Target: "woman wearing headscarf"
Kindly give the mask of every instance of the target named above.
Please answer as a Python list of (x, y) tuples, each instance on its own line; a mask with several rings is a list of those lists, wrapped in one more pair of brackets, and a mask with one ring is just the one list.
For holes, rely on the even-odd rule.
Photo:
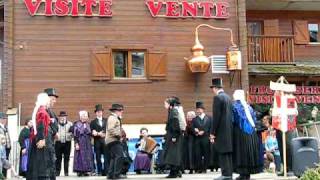
[(19, 175), (25, 177), (26, 177), (28, 162), (28, 153), (30, 150), (30, 130), (32, 127), (32, 118), (27, 118), (25, 122), (25, 126), (21, 131), (19, 135), (18, 141), (21, 148), (20, 153), (20, 162)]
[(94, 168), (93, 161), (93, 152), (91, 144), (91, 133), (90, 124), (87, 122), (89, 118), (88, 113), (87, 111), (81, 111), (79, 112), (80, 120), (75, 123), (73, 131), (75, 144), (74, 159), (74, 164), (73, 169), (75, 173), (76, 171), (78, 176), (88, 176), (90, 172), (92, 172)]
[(45, 93), (40, 93), (37, 97), (36, 105), (35, 105), (32, 116), (32, 120), (33, 128), (31, 129), (30, 138), (31, 147), (30, 148), (28, 168), (27, 175), (27, 180), (35, 180), (50, 179), (51, 175), (51, 169), (49, 168), (51, 163), (50, 147), (49, 143), (51, 138), (49, 134), (50, 123), (52, 123), (49, 115), (47, 112), (48, 105), (49, 107), (50, 100), (49, 96)]
[(165, 139), (164, 154), (163, 158), (164, 160), (164, 164), (168, 165), (170, 170), (170, 171), (169, 175), (165, 178), (174, 178), (181, 177), (181, 174), (179, 174), (179, 171), (181, 167), (182, 161), (182, 157), (181, 153), (182, 153), (181, 147), (182, 149), (182, 144), (181, 144), (183, 136), (182, 137), (182, 132), (179, 125), (179, 113), (177, 109), (175, 108), (179, 103), (178, 99), (174, 97), (169, 97), (164, 101), (164, 105), (165, 107), (168, 111), (168, 117), (166, 125), (166, 132)]
[(234, 172), (235, 172), (241, 175), (235, 179), (240, 180), (250, 180), (250, 174), (254, 174), (259, 173), (263, 164), (260, 163), (259, 158), (259, 142), (257, 134), (255, 128), (256, 117), (254, 112), (250, 105), (246, 102), (245, 98), (245, 94), (243, 90), (236, 90), (233, 95), (234, 100), (233, 109), (233, 113), (234, 119), (233, 123), (234, 127), (233, 146), (233, 164)]
[(193, 111), (189, 111), (188, 113), (187, 111), (186, 122), (186, 129), (184, 133), (183, 150), (183, 154), (184, 170), (188, 169), (189, 170), (189, 174), (193, 174), (194, 166), (194, 135), (192, 129), (192, 122), (195, 117), (196, 117), (196, 113)]

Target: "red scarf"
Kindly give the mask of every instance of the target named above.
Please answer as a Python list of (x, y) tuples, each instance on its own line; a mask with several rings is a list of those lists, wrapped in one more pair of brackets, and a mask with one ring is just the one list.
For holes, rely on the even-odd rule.
[[(37, 113), (36, 118), (36, 120), (37, 128), (42, 122), (44, 126), (44, 134), (46, 138), (48, 134), (48, 129), (51, 122), (50, 116), (49, 115), (44, 106), (40, 106)], [(30, 135), (30, 139), (33, 140), (35, 139), (36, 135), (34, 132), (34, 131), (32, 128)], [(37, 133), (39, 133), (38, 131)]]

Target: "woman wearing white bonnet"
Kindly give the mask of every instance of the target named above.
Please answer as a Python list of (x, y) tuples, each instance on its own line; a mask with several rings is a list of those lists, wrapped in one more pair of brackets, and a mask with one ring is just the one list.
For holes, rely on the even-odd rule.
[(246, 102), (245, 93), (243, 90), (236, 90), (233, 95), (234, 100), (233, 109), (233, 115), (234, 119), (233, 122), (234, 126), (233, 151), (233, 160), (234, 172), (235, 172), (241, 175), (235, 179), (240, 180), (250, 180), (250, 174), (255, 174), (260, 172), (263, 165), (259, 159), (260, 147), (258, 137), (256, 133), (255, 128), (256, 116), (251, 106)]
[(89, 115), (87, 111), (83, 110), (79, 112), (80, 121), (79, 119), (74, 125), (74, 130), (73, 132), (75, 144), (74, 159), (74, 163), (73, 168), (74, 172), (76, 172), (78, 176), (87, 176), (94, 170), (93, 161), (93, 155), (92, 157), (93, 151), (91, 145), (91, 131), (90, 126), (88, 122), (89, 118)]
[(48, 131), (49, 131), (51, 121), (48, 113), (47, 112), (47, 108), (49, 104), (50, 99), (46, 93), (38, 93), (36, 104), (34, 108), (32, 116), (33, 128), (31, 131), (30, 136), (31, 143), (30, 154), (29, 164), (27, 174), (27, 179), (37, 179), (42, 178), (46, 179), (51, 177), (51, 169), (47, 167), (52, 163), (48, 157), (50, 157), (50, 148), (49, 150), (50, 144), (50, 139)]

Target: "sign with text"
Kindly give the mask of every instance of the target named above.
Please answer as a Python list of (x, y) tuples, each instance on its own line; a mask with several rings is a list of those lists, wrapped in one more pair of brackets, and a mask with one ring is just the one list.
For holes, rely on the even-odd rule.
[(73, 17), (82, 16), (90, 17), (94, 16), (105, 17), (110, 17), (112, 16), (112, 12), (111, 8), (112, 4), (112, 0), (24, 0), (25, 6), (26, 6), (28, 11), (31, 16), (39, 15), (50, 16), (75, 16)]
[[(180, 18), (193, 18), (216, 19), (225, 19), (229, 18), (229, 12), (228, 10), (229, 6), (229, 2), (219, 1), (216, 2), (212, 0), (197, 1), (177, 0), (144, 0), (145, 3), (152, 17)], [(112, 0), (23, 0), (26, 7), (30, 15), (33, 16), (39, 15), (46, 16), (71, 16), (75, 17), (80, 16), (91, 17), (95, 16), (102, 17), (112, 17), (113, 13), (111, 7), (113, 3)]]
[[(298, 103), (311, 104), (320, 104), (320, 86), (298, 86), (296, 87), (296, 91), (294, 94)], [(274, 91), (269, 88), (269, 86), (250, 86), (249, 93), (249, 102), (253, 104), (272, 104)]]
[(146, 0), (145, 3), (149, 10), (151, 15), (154, 17), (178, 18), (200, 18), (211, 19), (209, 18), (218, 19), (227, 19), (229, 16), (228, 8), (230, 3), (224, 2), (215, 2), (211, 0), (204, 1), (198, 2), (200, 1), (196, 1), (190, 2), (185, 0), (181, 1), (173, 0)]

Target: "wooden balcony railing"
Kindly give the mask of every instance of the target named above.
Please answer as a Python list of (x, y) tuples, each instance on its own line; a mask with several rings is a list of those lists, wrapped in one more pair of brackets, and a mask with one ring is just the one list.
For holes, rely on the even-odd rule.
[(264, 35), (261, 35), (257, 36), (248, 36), (248, 60), (249, 64), (253, 64), (258, 63), (258, 64), (265, 63), (272, 63), (279, 64), (294, 63), (294, 40), (293, 36), (289, 35), (269, 36)]

